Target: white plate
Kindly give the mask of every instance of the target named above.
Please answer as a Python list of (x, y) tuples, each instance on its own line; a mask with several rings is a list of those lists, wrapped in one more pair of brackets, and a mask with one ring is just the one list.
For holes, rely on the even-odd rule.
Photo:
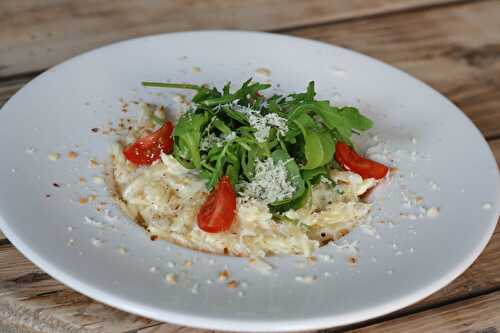
[[(443, 287), (465, 270), (483, 250), (495, 227), (499, 209), (499, 173), (492, 154), (480, 133), (460, 110), (433, 89), (398, 70), (358, 53), (313, 41), (264, 33), (211, 31), (168, 34), (137, 39), (112, 45), (83, 54), (49, 70), (29, 83), (11, 99), (0, 112), (0, 157), (0, 227), (17, 248), (33, 262), (59, 281), (99, 301), (135, 314), (173, 323), (214, 329), (252, 331), (301, 330), (349, 324), (382, 315), (416, 302)], [(248, 268), (246, 259), (213, 256), (170, 245), (163, 241), (151, 242), (142, 230), (112, 207), (112, 214), (118, 214), (117, 231), (84, 222), (84, 215), (110, 225), (90, 204), (79, 205), (78, 196), (91, 193), (77, 182), (80, 176), (86, 177), (90, 188), (95, 188), (100, 195), (96, 202), (108, 198), (104, 186), (92, 184), (91, 177), (103, 171), (87, 167), (90, 158), (105, 160), (111, 138), (90, 131), (122, 116), (119, 100), (145, 99), (152, 102), (172, 104), (171, 91), (141, 88), (140, 80), (222, 84), (229, 80), (237, 84), (254, 74), (260, 66), (271, 70), (270, 80), (286, 92), (302, 91), (309, 80), (315, 80), (320, 96), (333, 100), (337, 104), (355, 104), (375, 119), (376, 127), (359, 140), (363, 148), (385, 140), (399, 172), (391, 182), (380, 187), (373, 198), (384, 211), (375, 211), (375, 224), (380, 239), (358, 229), (346, 237), (347, 242), (358, 241), (357, 264), (348, 264), (342, 252), (330, 245), (319, 250), (317, 264), (301, 265), (302, 259), (295, 257), (276, 257), (269, 261), (276, 267), (268, 276)], [(439, 207), (440, 213), (436, 218), (420, 217), (418, 209), (401, 206), (399, 187), (406, 183), (406, 189), (423, 196), (425, 208)], [(217, 275), (227, 264), (233, 279), (244, 282), (234, 291), (217, 281)], [(179, 273), (179, 283), (175, 286), (165, 283), (164, 274), (168, 272)], [(313, 275), (317, 279), (311, 284), (296, 282), (295, 276)], [(81, 155), (73, 162), (64, 155), (70, 150), (76, 150)], [(194, 266), (186, 271), (181, 265), (186, 258), (194, 260)], [(60, 152), (60, 161), (50, 161), (46, 156), (51, 152)], [(400, 217), (401, 211), (416, 215), (416, 220)], [(120, 254), (116, 248), (122, 245), (128, 249), (127, 254)], [(92, 238), (102, 240), (100, 247), (92, 243)], [(62, 184), (60, 188), (53, 187), (54, 182)]]

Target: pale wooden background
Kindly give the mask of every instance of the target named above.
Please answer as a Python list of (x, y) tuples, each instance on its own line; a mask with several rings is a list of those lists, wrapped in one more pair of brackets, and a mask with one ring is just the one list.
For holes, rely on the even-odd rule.
[[(0, 4), (0, 106), (22, 86), (43, 70), (81, 52), (115, 41), (155, 33), (199, 29), (229, 29), (262, 30), (310, 38), (347, 47), (370, 55), (401, 68), (431, 85), (455, 102), (479, 128), (500, 162), (500, 0), (472, 1), (448, 0), (309, 0), (284, 0), (136, 1), (2, 0)], [(0, 332), (84, 332), (164, 333), (169, 332), (204, 333), (208, 331), (159, 323), (122, 312), (90, 300), (52, 279), (22, 256), (0, 232)], [(450, 285), (417, 304), (387, 316), (349, 327), (325, 330), (321, 332), (471, 332), (492, 333), (500, 331), (500, 230), (498, 226), (492, 239), (484, 252), (470, 268)]]

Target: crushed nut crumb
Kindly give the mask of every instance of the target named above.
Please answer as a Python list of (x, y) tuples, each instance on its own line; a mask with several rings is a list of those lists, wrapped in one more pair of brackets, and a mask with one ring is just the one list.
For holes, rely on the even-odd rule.
[(186, 260), (183, 265), (184, 268), (191, 268), (193, 264), (191, 260)]
[(271, 74), (271, 70), (267, 68), (262, 67), (257, 69), (256, 69), (255, 73), (260, 76), (263, 77), (268, 78)]
[(91, 159), (89, 162), (89, 167), (94, 169), (95, 167), (96, 169), (99, 165), (98, 163), (95, 159)]
[(70, 160), (74, 160), (78, 157), (78, 153), (74, 151), (71, 151), (67, 153), (67, 158)]
[(349, 232), (349, 230), (344, 228), (342, 229), (340, 229), (339, 232), (342, 237), (346, 236)]
[(235, 280), (231, 280), (233, 281), (228, 282), (226, 286), (231, 289), (234, 289), (238, 287), (239, 283), (239, 282)]
[(165, 276), (165, 280), (168, 284), (175, 285), (177, 282), (177, 275), (173, 273), (167, 273)]
[(356, 264), (357, 262), (357, 258), (353, 256), (349, 256), (347, 259), (350, 264)]
[(316, 256), (309, 256), (307, 259), (309, 263), (313, 264), (317, 262), (318, 260)]
[(221, 272), (218, 275), (218, 280), (220, 281), (224, 281), (228, 279), (230, 275), (229, 271), (227, 270), (225, 270)]

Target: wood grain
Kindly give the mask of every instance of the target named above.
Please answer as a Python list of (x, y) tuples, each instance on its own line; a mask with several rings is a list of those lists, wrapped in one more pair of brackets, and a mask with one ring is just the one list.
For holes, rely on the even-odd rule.
[(453, 333), (461, 332), (464, 333), (497, 333), (500, 329), (500, 290), (483, 296), (418, 313), (416, 314), (384, 322), (348, 332), (351, 333), (403, 332), (407, 333), (426, 332)]
[[(228, 28), (282, 31), (288, 29), (291, 34), (346, 46), (378, 58), (403, 69), (430, 84), (450, 98), (471, 118), (487, 138), (500, 166), (500, 37), (500, 1), (479, 1), (473, 2), (438, 0), (380, 0), (366, 1), (316, 0), (234, 1), (225, 0), (195, 1), (153, 1), (135, 2), (131, 0), (89, 1), (40, 0), (2, 1), (0, 9), (0, 106), (37, 72), (81, 52), (110, 42), (153, 33), (194, 29)], [(60, 284), (32, 264), (4, 239), (0, 231), (0, 329), (15, 332), (93, 332), (164, 333), (168, 332), (201, 333), (212, 332), (156, 322), (131, 315), (98, 303)], [(497, 227), (492, 239), (483, 253), (469, 269), (448, 286), (416, 304), (390, 316), (394, 320), (377, 319), (374, 324), (352, 332), (419, 332), (423, 331), (492, 333), (500, 330), (500, 226)], [(430, 6), (447, 3), (454, 3), (448, 6)], [(308, 28), (299, 28), (307, 25), (316, 25)]]
[(22, 87), (32, 79), (34, 78), (34, 75), (24, 75), (18, 77), (7, 80), (0, 80), (0, 108), (6, 103), (8, 99), (12, 96)]
[[(487, 138), (500, 137), (500, 69), (500, 21), (497, 14), (500, 10), (500, 1), (482, 1), (473, 3), (458, 4), (421, 11), (417, 10), (379, 17), (374, 17), (291, 31), (295, 35), (341, 45), (369, 54), (407, 71), (436, 88), (458, 105), (473, 121)], [(0, 105), (7, 96), (26, 81), (26, 77), (0, 82)], [(448, 22), (445, 26), (441, 22)]]
[(134, 37), (165, 32), (206, 29), (274, 30), (348, 19), (428, 6), (432, 5), (456, 2), (456, 0), (353, 0), (349, 1), (335, 0), (277, 0), (273, 1), (261, 0), (248, 1), (244, 0), (232, 0), (188, 1), (183, 0), (155, 1), (111, 0), (107, 1), (31, 0), (3, 1), (0, 10), (0, 78), (32, 71), (40, 71), (84, 51), (109, 43)]
[(291, 31), (292, 35), (319, 40), (340, 45), (368, 54), (398, 67), (430, 84), (458, 105), (481, 130), (486, 137), (498, 137), (500, 133), (500, 71), (500, 8), (500, 1), (481, 1), (473, 3), (461, 4), (431, 10), (407, 12), (388, 16), (382, 19), (370, 18), (339, 24), (327, 25)]
[[(131, 315), (93, 301), (66, 287), (52, 279), (26, 259), (11, 245), (2, 245), (0, 249), (0, 319), (12, 325), (29, 321), (36, 317), (45, 325), (53, 325), (52, 331), (46, 327), (46, 332), (72, 332), (78, 327), (85, 327), (84, 331), (77, 332), (118, 332), (151, 326), (159, 326), (156, 322)], [(401, 315), (471, 296), (483, 293), (500, 287), (500, 225), (496, 230), (491, 241), (476, 262), (463, 274), (448, 286), (413, 306), (400, 312)], [(174, 325), (162, 324), (161, 329), (167, 332), (174, 331)], [(205, 333), (208, 331), (182, 328), (185, 332)], [(55, 330), (63, 327), (65, 331)], [(181, 330), (181, 326), (175, 328)]]
[(500, 169), (500, 138), (493, 140), (491, 140), (488, 142), (493, 153), (496, 159), (497, 163)]
[(0, 322), (22, 330), (23, 327), (35, 329), (41, 332), (66, 333), (108, 332), (112, 333), (123, 332), (148, 326), (155, 323), (148, 319), (144, 319), (112, 308), (96, 302), (68, 288), (54, 280), (27, 260), (12, 245), (1, 245), (0, 250)]

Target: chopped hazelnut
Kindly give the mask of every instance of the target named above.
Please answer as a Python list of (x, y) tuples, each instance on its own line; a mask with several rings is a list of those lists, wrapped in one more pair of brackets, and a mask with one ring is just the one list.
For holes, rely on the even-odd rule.
[(353, 256), (351, 256), (347, 258), (348, 262), (352, 264), (356, 264), (357, 260), (357, 258)]
[(234, 280), (233, 280), (229, 282), (228, 281), (227, 286), (228, 288), (233, 289), (237, 288), (239, 284), (240, 283)]
[(173, 285), (177, 283), (177, 275), (173, 273), (168, 273), (165, 275), (165, 279), (167, 283)]
[(100, 165), (98, 163), (95, 159), (91, 159), (89, 162), (89, 167), (92, 168), (96, 168)]
[(230, 275), (229, 271), (225, 270), (221, 272), (218, 275), (218, 280), (220, 281), (224, 281), (228, 279)]
[(340, 233), (342, 237), (347, 235), (349, 232), (349, 230), (344, 228), (342, 229), (340, 229), (339, 232)]
[(73, 160), (74, 160), (78, 157), (78, 153), (74, 151), (71, 151), (67, 153), (67, 155), (68, 159)]

